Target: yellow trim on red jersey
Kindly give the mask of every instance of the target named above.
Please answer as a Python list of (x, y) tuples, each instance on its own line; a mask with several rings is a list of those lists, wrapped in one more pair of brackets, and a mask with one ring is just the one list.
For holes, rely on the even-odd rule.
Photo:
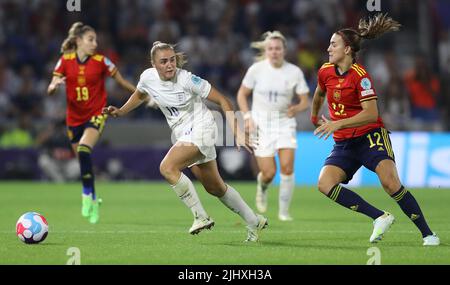
[(367, 100), (377, 99), (377, 98), (376, 94), (375, 96), (373, 96), (366, 98), (360, 100), (360, 102), (369, 101)]
[(54, 72), (53, 73), (54, 76), (63, 77), (64, 75), (62, 73)]
[(76, 53), (74, 52), (69, 52), (71, 53), (64, 54), (63, 57), (64, 60), (68, 60), (75, 59), (76, 57)]
[(357, 67), (352, 66), (351, 69), (353, 69), (361, 78), (363, 75), (363, 73), (356, 68)]
[(362, 77), (363, 76), (367, 74), (367, 72), (361, 67), (356, 64), (354, 64), (350, 67), (358, 73), (358, 75)]
[(93, 59), (100, 62), (103, 60), (104, 56), (99, 54), (94, 54), (96, 55), (92, 56), (92, 60)]
[(360, 65), (356, 63), (354, 64), (353, 65), (359, 69), (364, 73), (367, 73), (365, 69), (366, 68), (364, 68)]
[(334, 66), (334, 64), (330, 63), (324, 63), (319, 70), (322, 69)]

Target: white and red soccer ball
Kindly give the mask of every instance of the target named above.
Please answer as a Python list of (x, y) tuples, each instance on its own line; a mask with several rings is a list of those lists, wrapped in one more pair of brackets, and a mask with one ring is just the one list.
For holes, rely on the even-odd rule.
[(48, 224), (45, 218), (41, 214), (34, 212), (27, 212), (20, 217), (17, 222), (16, 227), (16, 234), (20, 240), (27, 244), (32, 244), (39, 243), (45, 240), (48, 234)]

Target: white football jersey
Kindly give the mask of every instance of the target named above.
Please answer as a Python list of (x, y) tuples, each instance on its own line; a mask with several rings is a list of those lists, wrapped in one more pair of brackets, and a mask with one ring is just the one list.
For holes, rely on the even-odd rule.
[(255, 63), (249, 68), (242, 82), (242, 85), (253, 90), (253, 94), (252, 113), (258, 112), (280, 112), (280, 116), (281, 118), (286, 116), (288, 108), (291, 103), (294, 94), (301, 94), (308, 93), (309, 89), (303, 74), (300, 68), (290, 63), (285, 61), (283, 65), (279, 68), (274, 68), (267, 59)]
[(213, 115), (201, 99), (206, 99), (210, 92), (211, 86), (209, 82), (183, 69), (177, 68), (176, 75), (173, 80), (165, 81), (161, 80), (155, 68), (148, 68), (141, 75), (137, 87), (138, 91), (142, 93), (147, 94), (152, 97), (165, 116), (169, 125), (177, 137), (181, 135), (179, 131), (184, 130), (191, 127), (195, 124), (210, 123), (214, 122)]

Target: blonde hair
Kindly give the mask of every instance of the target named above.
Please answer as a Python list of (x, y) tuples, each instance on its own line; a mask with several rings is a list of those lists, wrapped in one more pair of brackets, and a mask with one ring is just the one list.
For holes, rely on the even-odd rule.
[(153, 64), (156, 52), (160, 50), (165, 50), (169, 49), (175, 52), (175, 56), (176, 58), (176, 65), (178, 68), (182, 68), (185, 63), (186, 65), (187, 60), (185, 54), (180, 52), (176, 52), (175, 51), (175, 46), (170, 44), (164, 43), (159, 41), (155, 41), (152, 46), (150, 53), (150, 60), (152, 64)]
[(262, 40), (260, 41), (256, 41), (251, 43), (251, 47), (259, 50), (259, 51), (255, 58), (255, 61), (260, 61), (265, 59), (266, 58), (265, 53), (265, 49), (269, 40), (276, 39), (277, 39), (281, 40), (285, 49), (287, 48), (287, 43), (286, 39), (282, 33), (278, 31), (266, 31), (262, 36)]
[(95, 31), (91, 26), (85, 25), (81, 22), (75, 22), (71, 27), (68, 33), (68, 34), (67, 38), (63, 41), (61, 48), (61, 53), (65, 53), (71, 51), (75, 51), (77, 48), (76, 40), (77, 38), (81, 38), (86, 32), (91, 31), (95, 32)]

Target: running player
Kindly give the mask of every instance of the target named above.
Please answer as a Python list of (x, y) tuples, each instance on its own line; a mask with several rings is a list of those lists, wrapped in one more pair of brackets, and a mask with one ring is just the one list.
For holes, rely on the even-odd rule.
[[(313, 98), (311, 120), (317, 127), (315, 134), (326, 139), (332, 134), (335, 141), (334, 147), (331, 153), (327, 158), (319, 176), (318, 187), (321, 192), (337, 203), (354, 211), (364, 214), (373, 219), (374, 230), (368, 241), (374, 243), (380, 241), (385, 233), (394, 221), (394, 216), (389, 213), (375, 208), (354, 192), (341, 185), (348, 183), (359, 168), (363, 166), (376, 173), (384, 189), (399, 205), (402, 210), (418, 228), (422, 234), (424, 246), (439, 245), (440, 241), (437, 235), (431, 231), (420, 208), (418, 203), (413, 196), (400, 182), (397, 171), (392, 147), (388, 132), (385, 128), (377, 108), (377, 95), (370, 77), (364, 67), (356, 63), (356, 54), (360, 50), (361, 40), (376, 38), (387, 32), (399, 30), (400, 24), (385, 15), (379, 14), (367, 20), (361, 19), (358, 29), (342, 29), (332, 35), (328, 49), (329, 57), (329, 63), (324, 64), (318, 72), (318, 84)], [(326, 97), (331, 121), (324, 117), (318, 119), (318, 113)]]
[(136, 90), (129, 99), (120, 109), (113, 106), (106, 107), (103, 112), (115, 117), (123, 116), (140, 105), (147, 96), (151, 96), (164, 114), (176, 140), (160, 164), (160, 172), (186, 206), (191, 210), (194, 217), (194, 222), (188, 233), (197, 234), (205, 229), (209, 229), (214, 226), (214, 222), (205, 211), (199, 199), (193, 184), (189, 178), (181, 171), (189, 166), (195, 176), (202, 184), (208, 193), (216, 197), (230, 209), (241, 216), (247, 224), (248, 234), (246, 241), (255, 242), (259, 240), (259, 231), (267, 226), (267, 219), (260, 215), (255, 214), (234, 188), (224, 182), (219, 174), (216, 159), (215, 142), (217, 127), (212, 114), (202, 100), (207, 99), (219, 105), (226, 116), (228, 122), (232, 125), (238, 149), (242, 146), (251, 152), (249, 140), (237, 126), (231, 102), (214, 88), (209, 82), (181, 68), (185, 61), (183, 54), (175, 52), (173, 46), (165, 43), (155, 42), (150, 52), (152, 68), (147, 69), (142, 73)]
[(97, 223), (99, 219), (99, 204), (97, 200), (94, 183), (94, 175), (92, 165), (91, 153), (103, 130), (107, 116), (102, 113), (102, 109), (106, 104), (105, 79), (110, 75), (121, 87), (130, 92), (134, 92), (135, 87), (123, 78), (117, 68), (107, 57), (96, 53), (97, 43), (95, 30), (91, 27), (80, 22), (75, 22), (69, 30), (68, 36), (63, 43), (61, 49), (62, 55), (55, 67), (52, 80), (47, 89), (47, 94), (52, 95), (60, 85), (65, 83), (67, 108), (66, 117), (67, 133), (72, 145), (73, 150), (78, 156), (81, 171), (82, 189), (82, 216), (89, 218), (90, 223)]
[[(279, 31), (264, 33), (262, 41), (252, 43), (252, 46), (260, 50), (260, 54), (257, 58), (257, 62), (249, 68), (243, 80), (237, 96), (237, 101), (240, 109), (244, 114), (244, 121), (248, 132), (255, 133), (258, 139), (258, 146), (255, 150), (256, 161), (260, 171), (257, 176), (256, 204), (258, 211), (262, 213), (266, 212), (268, 204), (267, 190), (277, 171), (276, 167), (275, 154), (279, 154), (281, 177), (279, 195), (279, 211), (278, 216), (281, 221), (291, 221), (292, 218), (289, 213), (289, 207), (295, 186), (294, 167), (295, 150), (297, 146), (296, 135), (296, 114), (305, 110), (309, 107), (309, 89), (300, 68), (290, 63), (285, 60), (286, 48), (286, 39)], [(253, 92), (253, 98), (251, 112), (249, 110), (247, 99)], [(299, 104), (291, 104), (294, 94), (299, 98)]]

